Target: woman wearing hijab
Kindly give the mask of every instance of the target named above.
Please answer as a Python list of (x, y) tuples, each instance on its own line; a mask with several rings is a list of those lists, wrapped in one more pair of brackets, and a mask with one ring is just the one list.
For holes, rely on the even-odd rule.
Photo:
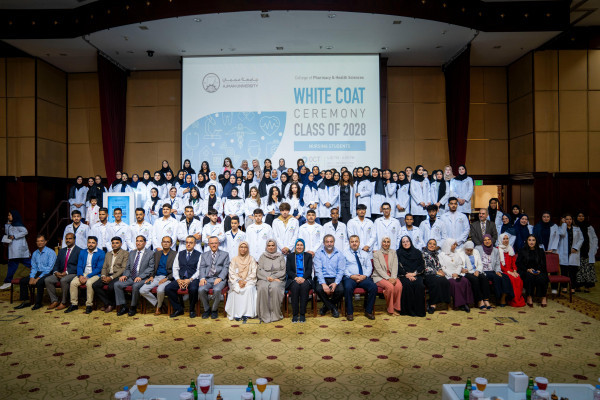
[(314, 179), (314, 182), (317, 183), (322, 179), (320, 169), (318, 166), (313, 166), (312, 170), (311, 171), (313, 175)]
[(496, 225), (497, 232), (500, 233), (503, 224), (502, 219), (504, 214), (500, 207), (498, 198), (490, 198), (488, 205), (488, 220), (489, 220)]
[(449, 183), (451, 182), (451, 180), (455, 178), (455, 175), (453, 173), (452, 167), (449, 165), (445, 165), (443, 171), (443, 180)]
[(401, 171), (398, 174), (399, 179), (397, 183), (396, 199), (395, 204), (395, 216), (403, 227), (405, 225), (404, 220), (406, 214), (409, 213), (410, 207), (410, 183), (405, 172)]
[(355, 214), (356, 201), (354, 195), (354, 189), (352, 176), (349, 171), (344, 171), (341, 176), (339, 184), (340, 204), (340, 220), (346, 225), (350, 219), (352, 219)]
[(277, 243), (273, 238), (266, 241), (266, 250), (260, 257), (258, 262), (257, 277), (257, 314), (260, 320), (265, 323), (280, 321), (283, 317), (281, 310), (282, 301), (284, 297), (286, 270), (286, 262), (285, 257), (281, 253), (277, 251)]
[(386, 201), (391, 205), (392, 211), (392, 218), (393, 216), (393, 211), (395, 208), (397, 186), (396, 182), (392, 179), (392, 172), (389, 168), (381, 171), (381, 175), (382, 175), (385, 187), (386, 197), (385, 203)]
[[(237, 187), (237, 180), (235, 176), (236, 175), (230, 175), (228, 181), (224, 183), (223, 190), (223, 194), (222, 192), (221, 198), (225, 199), (231, 195), (231, 190), (235, 187)], [(239, 191), (238, 189), (238, 193), (239, 195)]]
[(533, 234), (542, 247), (546, 253), (556, 252), (558, 248), (559, 238), (559, 227), (555, 224), (551, 222), (551, 217), (550, 212), (546, 211), (542, 213), (541, 219), (533, 228)]
[(385, 298), (388, 315), (392, 316), (396, 316), (400, 315), (402, 290), (402, 284), (398, 277), (398, 260), (396, 252), (391, 247), (391, 240), (388, 236), (381, 239), (380, 249), (373, 253), (373, 257), (374, 267), (372, 275), (372, 279), (378, 287), (383, 289), (383, 293)]
[(331, 170), (327, 170), (325, 173), (325, 178), (321, 180), (318, 186), (318, 203), (319, 201), (317, 216), (319, 217), (321, 225), (329, 222), (332, 208), (339, 208), (339, 198), (340, 196), (339, 187), (333, 179)]
[(162, 167), (160, 171), (160, 172), (164, 178), (167, 178), (166, 174), (169, 172), (173, 175), (173, 171), (170, 166), (168, 161), (167, 160), (163, 160), (162, 163)]
[(219, 215), (222, 211), (222, 203), (221, 199), (217, 194), (216, 188), (214, 184), (207, 185), (208, 191), (203, 203), (203, 210), (202, 215), (204, 215), (203, 221), (203, 225), (209, 224), (210, 220), (208, 216), (208, 211), (212, 209), (216, 210)]
[(529, 223), (528, 217), (526, 214), (522, 214), (518, 220), (515, 223), (514, 230), (515, 228), (515, 237), (514, 248), (517, 253), (519, 252), (521, 248), (525, 247), (527, 238), (529, 235), (533, 233), (533, 227)]
[(188, 174), (192, 175), (193, 179), (195, 180), (195, 178), (196, 172), (193, 167), (192, 169), (191, 162), (189, 159), (185, 159), (183, 164), (182, 169), (183, 170)]
[(398, 267), (398, 273), (402, 285), (401, 304), (400, 314), (419, 317), (425, 317), (425, 287), (423, 282), (424, 264), (424, 260), (421, 252), (414, 247), (410, 237), (402, 236), (400, 243), (400, 248), (396, 251), (399, 264)]
[(116, 171), (115, 176), (115, 178), (109, 187), (108, 191), (111, 192), (120, 192), (122, 180), (122, 172), (120, 171)]
[(259, 194), (261, 198), (265, 198), (269, 195), (270, 188), (274, 186), (274, 182), (271, 178), (271, 172), (270, 170), (266, 170), (258, 186)]
[(309, 293), (313, 285), (312, 277), (313, 265), (313, 256), (309, 253), (305, 252), (305, 243), (303, 239), (297, 239), (295, 245), (294, 252), (289, 252), (286, 258), (286, 266), (287, 276), (285, 288), (289, 293), (292, 309), (292, 323), (298, 322), (303, 323), (306, 321), (305, 316)]
[(268, 197), (263, 199), (264, 205), (264, 210), (266, 214), (265, 221), (271, 227), (273, 222), (280, 214), (279, 207), (282, 201), (282, 197), (279, 190), (276, 186), (272, 186), (269, 190)]
[(490, 294), (490, 286), (486, 275), (483, 271), (483, 266), (481, 254), (475, 247), (472, 241), (468, 240), (464, 245), (461, 256), (463, 256), (465, 267), (461, 272), (464, 274), (465, 278), (469, 280), (472, 289), (474, 300), (478, 307), (482, 310), (486, 309), (491, 311), (492, 307), (489, 302)]
[(439, 261), (439, 248), (435, 239), (430, 239), (427, 243), (426, 247), (423, 248), (423, 255), (425, 268), (424, 275), (424, 285), (428, 288), (429, 296), (428, 306), (427, 309), (429, 314), (433, 314), (435, 312), (437, 303), (450, 303), (450, 284)]
[(527, 305), (533, 308), (533, 297), (541, 297), (541, 306), (546, 308), (547, 304), (546, 296), (548, 283), (548, 276), (546, 266), (546, 255), (539, 245), (534, 235), (529, 235), (526, 240), (526, 245), (519, 250), (516, 265), (524, 286)]
[(179, 198), (180, 196), (186, 203), (190, 196), (191, 190), (191, 189), (195, 187), (194, 183), (193, 182), (193, 176), (190, 174), (186, 174), (184, 180), (182, 184), (177, 183), (178, 194)]
[(223, 187), (222, 186), (217, 179), (217, 175), (215, 171), (211, 171), (209, 174), (209, 179), (207, 183), (206, 181), (205, 188), (205, 192), (203, 198), (207, 199), (206, 198), (208, 195), (209, 188), (212, 184), (214, 186), (216, 191), (216, 195), (220, 197), (223, 191)]
[(108, 191), (102, 182), (102, 179), (100, 175), (96, 175), (94, 178), (94, 186), (89, 189), (86, 198), (86, 203), (90, 202), (91, 197), (96, 197), (98, 206), (102, 209), (103, 199), (103, 193)]
[(164, 182), (165, 182), (166, 194), (168, 196), (172, 187), (176, 187), (177, 180), (176, 178), (171, 171), (167, 171), (164, 175), (165, 175)]
[(516, 224), (519, 219), (523, 214), (522, 214), (520, 206), (517, 204), (516, 204), (512, 206), (510, 216), (511, 222), (514, 224)]
[(154, 224), (154, 222), (160, 218), (161, 210), (163, 204), (159, 195), (158, 189), (155, 187), (150, 188), (150, 196), (144, 205), (146, 219), (149, 223)]
[(177, 174), (175, 182), (175, 184), (178, 188), (181, 184), (182, 186), (185, 182), (186, 171), (182, 169), (180, 169)]
[(305, 211), (312, 210), (316, 212), (319, 204), (318, 191), (318, 187), (314, 180), (314, 177), (312, 173), (308, 173), (307, 178), (302, 187), (301, 196), (303, 202), (302, 204), (305, 209)]
[(118, 190), (114, 190), (117, 192), (124, 193), (130, 193), (135, 191), (130, 187), (130, 182), (128, 174), (124, 172), (120, 175), (122, 176), (121, 180), (121, 184)]
[(94, 179), (94, 177), (90, 177), (87, 179), (87, 183), (86, 187), (87, 189), (85, 202), (86, 210), (89, 206), (90, 208), (90, 203), (89, 196), (90, 198), (89, 191), (92, 190), (95, 184)]
[(471, 211), (471, 200), (473, 193), (473, 179), (467, 175), (467, 170), (465, 165), (460, 165), (458, 168), (458, 175), (450, 182), (450, 196), (458, 199), (459, 205), (457, 211), (462, 212), (469, 218)]
[(595, 283), (597, 279), (594, 265), (595, 263), (595, 255), (598, 249), (598, 239), (594, 229), (588, 222), (584, 213), (580, 211), (577, 215), (575, 225), (580, 228), (584, 239), (583, 243), (580, 249), (580, 266), (577, 274), (576, 283), (577, 283), (576, 287), (583, 287), (584, 293), (589, 293), (589, 289), (595, 286)]
[(371, 215), (370, 219), (374, 222), (382, 215), (381, 211), (381, 207), (384, 202), (386, 202), (386, 183), (383, 178), (379, 169), (373, 167), (371, 179), (370, 177), (372, 187), (371, 204)]
[(458, 245), (456, 240), (451, 238), (447, 238), (442, 245), (439, 257), (440, 264), (445, 275), (450, 285), (450, 291), (454, 301), (454, 307), (469, 313), (470, 309), (469, 305), (474, 303), (472, 290), (469, 280), (465, 278), (463, 270), (465, 265), (464, 259), (456, 250)]
[(199, 192), (200, 198), (203, 198), (205, 192), (205, 188), (207, 181), (205, 178), (204, 174), (198, 174), (197, 177), (198, 181), (197, 179), (196, 187), (198, 188)]
[(522, 295), (523, 286), (523, 282), (517, 270), (516, 263), (516, 257), (514, 250), (510, 244), (510, 239), (508, 233), (502, 233), (499, 237), (499, 241), (500, 243), (498, 247), (502, 273), (507, 275), (510, 280), (512, 286), (514, 297), (507, 303), (513, 307), (525, 307), (525, 301)]
[(68, 202), (69, 200), (70, 207), (69, 216), (73, 211), (77, 210), (81, 212), (81, 216), (83, 220), (85, 219), (86, 209), (86, 200), (89, 187), (84, 184), (82, 176), (77, 176), (75, 184), (70, 188)]
[(202, 220), (203, 205), (203, 201), (200, 195), (200, 190), (195, 186), (191, 188), (189, 197), (187, 201), (187, 205), (192, 206), (194, 211), (194, 216)]
[(285, 160), (282, 158), (280, 158), (279, 161), (279, 166), (277, 168), (281, 174), (287, 170), (287, 167), (285, 165)]
[(414, 218), (414, 226), (419, 226), (422, 221), (426, 219), (427, 215), (426, 207), (431, 204), (430, 195), (430, 185), (428, 180), (424, 177), (423, 173), (424, 169), (422, 165), (418, 165), (415, 169), (415, 173), (412, 177), (410, 184), (410, 189), (411, 203), (410, 201), (411, 213)]
[(337, 185), (338, 183), (339, 185), (340, 178), (341, 180), (341, 176), (340, 172), (334, 170), (333, 175), (333, 179)]
[(438, 170), (433, 173), (434, 180), (430, 187), (430, 201), (438, 207), (438, 217), (442, 216), (446, 208), (450, 194), (450, 189), (449, 182), (444, 180), (443, 174), (443, 170)]
[(289, 175), (285, 172), (281, 172), (279, 186), (282, 193), (287, 193), (289, 189), (288, 188), (290, 183), (289, 179)]
[[(218, 181), (221, 185), (223, 189), (223, 191), (225, 187), (230, 180), (231, 174), (230, 172), (226, 170), (221, 174), (218, 177)], [(222, 198), (222, 191), (220, 195)]]
[(356, 179), (354, 181), (354, 192), (355, 210), (357, 205), (362, 204), (367, 207), (365, 217), (370, 219), (372, 214), (371, 203), (371, 199), (373, 188), (369, 177), (364, 175), (364, 168), (359, 167), (356, 171), (357, 173)]
[(509, 239), (510, 245), (513, 246), (516, 239), (516, 233), (514, 223), (511, 222), (510, 219), (509, 215), (505, 214), (502, 217), (502, 223), (501, 227), (499, 231), (498, 230), (499, 234), (505, 233), (508, 235)]
[[(581, 262), (580, 259), (581, 250), (584, 240), (583, 234), (580, 228), (574, 225), (574, 220), (571, 214), (565, 214), (561, 221), (562, 225), (559, 231), (559, 243), (558, 248), (559, 260), (561, 271), (561, 275), (571, 278), (572, 292), (574, 294), (577, 283), (576, 280), (579, 267)], [(563, 293), (566, 293), (566, 288), (563, 288)]]
[(167, 197), (168, 192), (164, 177), (160, 171), (155, 171), (153, 180), (148, 184), (148, 188), (149, 192), (147, 197), (150, 198), (151, 194), (150, 192), (152, 188), (156, 189), (158, 193), (158, 197), (161, 199)]
[(489, 281), (493, 283), (497, 303), (502, 307), (506, 306), (506, 301), (511, 299), (515, 296), (513, 292), (512, 285), (510, 279), (506, 274), (502, 273), (499, 252), (497, 248), (495, 248), (491, 235), (485, 234), (483, 237), (483, 241), (482, 245), (477, 246), (476, 249), (479, 253), (482, 261), (483, 271)]
[(31, 269), (30, 253), (26, 239), (28, 232), (22, 221), (20, 213), (16, 210), (11, 210), (8, 214), (7, 222), (5, 225), (5, 235), (11, 241), (8, 245), (8, 265), (7, 274), (2, 285), (0, 286), (0, 290), (4, 290), (9, 288), (20, 263), (22, 263)]
[(258, 190), (256, 186), (252, 186), (249, 191), (249, 196), (245, 199), (244, 206), (244, 210), (246, 218), (245, 223), (246, 228), (254, 223), (254, 212), (257, 208), (262, 210), (261, 204), (263, 204), (261, 198), (258, 193)]
[(228, 315), (229, 320), (234, 320), (238, 321), (256, 317), (256, 311), (257, 291), (256, 287), (257, 281), (257, 263), (249, 252), (249, 244), (245, 241), (241, 241), (238, 247), (238, 255), (231, 260), (229, 267), (229, 290), (225, 310)]
[(239, 219), (240, 227), (242, 227), (244, 223), (244, 217), (243, 219), (244, 209), (244, 201), (238, 195), (238, 187), (233, 187), (230, 192), (228, 196), (224, 201), (223, 212), (225, 216), (223, 227), (224, 231), (227, 232), (231, 229), (231, 218), (236, 215)]
[(242, 185), (245, 198), (248, 198), (250, 195), (250, 189), (255, 186), (258, 190), (258, 185), (259, 184), (254, 181), (254, 173), (252, 170), (248, 170), (248, 171)]

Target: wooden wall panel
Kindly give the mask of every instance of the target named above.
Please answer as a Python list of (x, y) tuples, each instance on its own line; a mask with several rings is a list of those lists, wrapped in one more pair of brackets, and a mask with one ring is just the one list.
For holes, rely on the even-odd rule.
[(506, 68), (502, 67), (489, 67), (483, 68), (484, 80), (484, 102), (489, 103), (507, 103), (507, 83)]
[(6, 67), (7, 69), (7, 97), (35, 97), (35, 60), (32, 58), (8, 58)]
[(2, 98), (6, 97), (6, 92), (7, 88), (6, 83), (6, 58), (0, 58), (0, 98)]
[(476, 104), (470, 103), (469, 116), (468, 139), (485, 139), (485, 104)]
[(533, 133), (532, 133), (516, 138), (510, 140), (510, 172), (514, 174), (519, 173), (532, 172), (534, 167), (533, 158)]
[(35, 176), (35, 137), (27, 138), (10, 138), (9, 136), (7, 143), (8, 165), (7, 175), (12, 176)]
[(413, 101), (416, 103), (441, 103), (445, 102), (445, 82), (444, 75), (441, 69), (436, 67), (424, 67), (420, 68), (412, 68), (413, 84)]
[(66, 85), (67, 74), (45, 62), (38, 59), (37, 64), (37, 94), (38, 98), (63, 107), (66, 107), (67, 98), (66, 95), (67, 83)]
[(509, 168), (508, 145), (509, 145), (508, 140), (487, 140), (484, 147), (485, 161), (485, 174), (492, 174), (496, 175), (508, 173)]
[(484, 86), (484, 67), (471, 67), (470, 74), (470, 103), (485, 103)]
[(587, 90), (587, 50), (561, 50), (558, 55), (559, 61), (559, 90)]
[(395, 156), (390, 157), (390, 168), (394, 171), (404, 170), (406, 166), (412, 166), (414, 169), (415, 163), (415, 143), (414, 139), (404, 139), (399, 138), (395, 139), (390, 139), (389, 144), (389, 152)]
[(5, 137), (1, 137), (0, 140), (0, 176), (6, 176), (7, 174), (7, 138)]
[(445, 103), (415, 103), (414, 114), (415, 138), (422, 139), (435, 139), (439, 140), (447, 138), (446, 117), (446, 110)]
[(388, 103), (412, 103), (413, 99), (412, 69), (413, 68), (408, 67), (389, 67), (387, 79), (388, 81)]
[(588, 98), (586, 91), (559, 91), (560, 117), (560, 128), (561, 132), (587, 131), (588, 127), (587, 114), (588, 106), (587, 102)]
[(600, 91), (588, 91), (588, 104), (589, 126), (589, 131), (600, 131)]
[(538, 91), (541, 90), (558, 90), (558, 51), (554, 50), (547, 50), (545, 51), (539, 51), (534, 53), (534, 90)]
[(588, 90), (600, 90), (600, 50), (588, 50)]
[(66, 108), (65, 108), (38, 98), (37, 103), (37, 130), (38, 138), (43, 138), (55, 141), (55, 142), (66, 143), (67, 137), (67, 121)]
[(598, 156), (600, 153), (600, 131), (590, 131), (588, 135), (589, 151), (588, 150), (589, 168), (589, 172), (600, 172), (600, 157)]
[(76, 74), (68, 74), (68, 102), (69, 108), (99, 108), (99, 95), (98, 78), (96, 73), (80, 73)]
[(559, 172), (559, 131), (545, 132), (536, 131), (535, 136), (535, 141), (536, 171), (553, 172)]
[(516, 99), (524, 96), (532, 91), (533, 84), (533, 80), (532, 76), (533, 72), (533, 59), (531, 53), (529, 53), (509, 66), (508, 69), (508, 95), (509, 103)]
[(126, 142), (144, 142), (179, 141), (181, 136), (179, 129), (181, 123), (180, 116), (180, 108), (175, 106), (158, 106), (154, 107), (127, 107), (127, 114)]
[(514, 138), (528, 134), (533, 132), (533, 95), (530, 93), (522, 97), (513, 101), (509, 105), (509, 128), (510, 138)]
[(27, 97), (28, 98), (7, 98), (7, 136), (12, 137), (35, 137), (35, 99)]
[(559, 98), (558, 91), (536, 91), (534, 96), (535, 106), (534, 104), (535, 112), (535, 127), (536, 131), (542, 131), (546, 132), (551, 131), (559, 131)]
[(0, 97), (0, 137), (6, 137), (7, 135), (7, 99), (3, 97)]
[[(388, 131), (390, 138), (395, 137), (400, 137), (406, 139), (414, 139), (415, 135), (415, 125), (414, 104), (410, 103), (388, 103)], [(390, 150), (390, 154), (393, 154)]]
[(441, 169), (445, 165), (449, 164), (448, 145), (447, 140), (423, 140), (419, 139), (414, 141), (414, 165), (421, 164), (431, 173), (434, 169)]
[(167, 106), (180, 105), (181, 95), (180, 91), (181, 71), (146, 71), (133, 73), (128, 80), (127, 104), (130, 106), (146, 106), (150, 107), (157, 106)]
[(486, 104), (484, 107), (484, 135), (485, 139), (508, 140), (508, 122), (507, 107), (506, 103), (501, 103), (497, 104)]
[(66, 143), (59, 143), (54, 141), (41, 138), (38, 137), (37, 144), (38, 173), (40, 176), (55, 177), (66, 177), (67, 173), (67, 147)]
[(560, 131), (560, 168), (561, 172), (588, 172), (588, 132), (566, 132)]

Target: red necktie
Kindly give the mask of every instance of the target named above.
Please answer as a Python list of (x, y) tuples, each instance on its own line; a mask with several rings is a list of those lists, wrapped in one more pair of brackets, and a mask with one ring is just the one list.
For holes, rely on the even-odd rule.
[(71, 249), (68, 249), (67, 252), (65, 259), (64, 267), (64, 271), (62, 272), (67, 272), (67, 267), (68, 261), (70, 254)]

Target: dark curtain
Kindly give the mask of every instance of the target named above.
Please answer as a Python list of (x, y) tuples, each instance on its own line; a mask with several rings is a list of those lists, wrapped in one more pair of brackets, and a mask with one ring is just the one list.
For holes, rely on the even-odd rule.
[(127, 72), (119, 68), (103, 56), (98, 53), (97, 58), (101, 121), (104, 157), (107, 179), (109, 184), (114, 180), (116, 171), (123, 169), (125, 140), (126, 118), (126, 106)]
[(456, 174), (458, 166), (466, 162), (467, 141), (469, 117), (470, 95), (470, 43), (461, 54), (444, 67), (446, 96), (446, 108), (447, 132), (450, 164)]

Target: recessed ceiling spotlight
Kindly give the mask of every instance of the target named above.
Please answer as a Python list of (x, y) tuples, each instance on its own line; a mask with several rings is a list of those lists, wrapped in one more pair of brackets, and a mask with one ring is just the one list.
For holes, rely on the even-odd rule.
[(282, 46), (276, 46), (276, 50), (282, 51), (283, 49), (284, 51), (284, 47)]
[(389, 48), (385, 47), (381, 47), (381, 50), (386, 50)]
[(447, 32), (447, 30), (444, 30), (440, 33), (443, 35), (445, 35)]
[(63, 56), (67, 56), (67, 54), (65, 53), (59, 53), (59, 55), (65, 57)]
[(395, 20), (394, 19), (393, 24), (400, 24), (403, 22), (400, 20)]
[(333, 46), (327, 46), (325, 47), (328, 51), (329, 50), (333, 49)]
[(268, 18), (271, 16), (267, 13), (265, 12), (260, 14), (261, 18)]
[(203, 21), (199, 18), (194, 18), (194, 21), (196, 22), (200, 22)]
[(443, 47), (444, 46), (438, 45), (434, 48), (439, 49)]
[(234, 51), (237, 49), (235, 48), (229, 48), (230, 51)]
[(410, 47), (407, 47), (406, 50), (410, 50)]
[(147, 26), (143, 25), (139, 26), (139, 29), (142, 30), (149, 30), (149, 28)]
[(328, 16), (328, 18), (335, 18), (336, 16), (336, 14), (334, 13), (329, 13)]
[(494, 47), (493, 45), (493, 49), (499, 49), (503, 46), (499, 45), (495, 45)]
[(128, 54), (134, 54), (134, 51), (128, 50), (130, 51), (127, 51)]
[(128, 41), (128, 36), (123, 36), (124, 40), (127, 41)]
[(187, 51), (185, 50), (181, 50), (181, 53), (185, 53)]

